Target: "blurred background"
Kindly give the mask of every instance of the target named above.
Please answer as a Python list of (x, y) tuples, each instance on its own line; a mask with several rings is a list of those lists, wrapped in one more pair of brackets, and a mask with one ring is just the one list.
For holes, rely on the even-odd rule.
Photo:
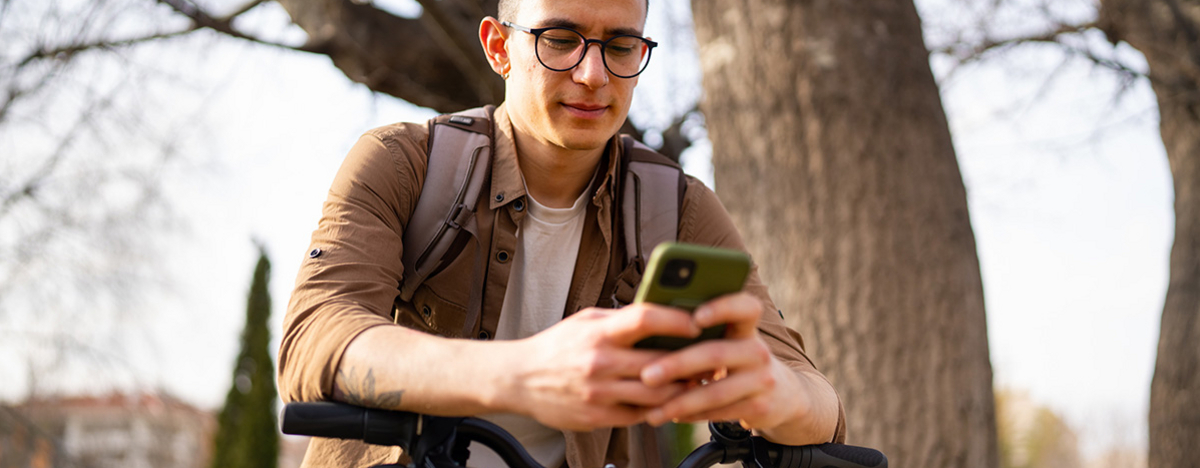
[[(880, 447), (898, 466), (1141, 467), (1151, 462), (1151, 388), (1158, 352), (1178, 212), (1166, 147), (1180, 167), (1195, 167), (1196, 145), (1181, 143), (1195, 127), (1160, 125), (1160, 102), (1195, 103), (1198, 5), (1188, 0), (934, 0), (838, 2), (721, 2), (652, 0), (645, 34), (660, 43), (640, 81), (628, 128), (709, 183), (738, 220), (790, 324), (799, 328), (817, 362), (840, 390), (851, 420), (851, 443)], [(494, 1), (412, 0), (0, 0), (0, 466), (221, 466), (218, 441), (222, 419), (277, 413), (273, 382), (259, 375), (275, 355), (288, 295), (330, 183), (349, 146), (368, 128), (501, 101), (503, 83), (484, 65), (473, 33), (481, 14), (494, 14)], [(833, 167), (874, 168), (876, 180), (829, 171), (764, 183), (814, 187), (752, 193), (765, 205), (796, 203), (800, 213), (764, 224), (737, 196), (743, 181), (730, 167), (756, 167), (755, 156), (791, 168), (820, 154)], [(885, 254), (830, 242), (828, 251), (811, 247), (856, 228)], [(287, 437), (279, 445), (278, 466), (298, 466), (305, 440)], [(946, 189), (888, 192), (883, 176)], [(970, 208), (958, 225), (935, 213), (959, 198)], [(820, 213), (864, 212), (874, 206), (887, 211), (860, 223)], [(856, 337), (886, 336), (887, 346), (854, 345)], [(947, 144), (914, 142), (910, 134), (943, 135)], [(1183, 70), (1151, 64), (1155, 57), (1178, 57)], [(267, 385), (266, 405), (242, 398)], [(779, 106), (734, 101), (753, 93)], [(910, 356), (911, 367), (869, 354)], [(804, 258), (769, 261), (782, 248)], [(935, 324), (908, 330), (888, 320)], [(826, 192), (814, 180), (847, 181)], [(971, 380), (942, 384), (938, 372)], [(846, 278), (833, 292), (822, 278)], [(754, 119), (777, 118), (784, 130)]]

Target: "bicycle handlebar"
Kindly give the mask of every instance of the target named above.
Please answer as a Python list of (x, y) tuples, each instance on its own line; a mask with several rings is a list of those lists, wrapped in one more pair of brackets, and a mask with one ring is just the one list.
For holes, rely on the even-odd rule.
[[(287, 434), (359, 440), (376, 445), (399, 446), (412, 457), (415, 466), (465, 466), (467, 444), (472, 441), (479, 442), (493, 450), (512, 468), (542, 468), (509, 433), (490, 422), (475, 418), (446, 418), (405, 412), (371, 409), (340, 403), (339, 402), (287, 403), (282, 414), (281, 431)], [(721, 423), (710, 423), (714, 440), (694, 450), (679, 464), (677, 468), (707, 468), (715, 464), (741, 461), (745, 468), (887, 468), (887, 457), (875, 449), (837, 444), (790, 446), (776, 444), (751, 434), (737, 426)], [(428, 458), (440, 458), (437, 463), (419, 463)]]
[(331, 438), (361, 440), (369, 444), (378, 445), (400, 446), (407, 451), (414, 436), (420, 434), (421, 415), (406, 412), (374, 410), (334, 402), (314, 402), (310, 403), (290, 403), (285, 406), (280, 429), (287, 434), (292, 434)]

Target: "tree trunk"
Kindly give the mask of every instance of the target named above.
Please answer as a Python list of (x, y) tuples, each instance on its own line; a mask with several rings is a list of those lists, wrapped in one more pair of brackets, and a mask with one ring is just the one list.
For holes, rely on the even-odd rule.
[(1175, 203), (1175, 236), (1170, 258), (1170, 278), (1162, 318), (1156, 365), (1151, 387), (1148, 467), (1153, 468), (1194, 466), (1200, 458), (1200, 352), (1200, 230), (1200, 1), (1156, 0), (1104, 0), (1101, 4), (1100, 24), (1113, 42), (1124, 40), (1144, 54), (1148, 62), (1150, 80), (1157, 97), (1160, 113), (1160, 129), (1174, 181)]
[(808, 352), (837, 388), (847, 411), (850, 442), (880, 448), (894, 467), (997, 467), (998, 459), (993, 394), (980, 271), (961, 177), (913, 2), (888, 0), (830, 1), (749, 0), (716, 2), (693, 0), (694, 15), (701, 52), (705, 98), (702, 105), (713, 146), (716, 189), (741, 229), (787, 321), (807, 338)]

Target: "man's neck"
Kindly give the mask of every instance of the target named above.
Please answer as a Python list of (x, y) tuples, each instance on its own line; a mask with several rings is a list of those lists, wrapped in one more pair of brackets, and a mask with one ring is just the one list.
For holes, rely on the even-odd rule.
[(586, 150), (572, 150), (550, 145), (515, 132), (518, 162), (529, 195), (543, 205), (553, 208), (564, 208), (571, 207), (581, 194), (589, 185), (604, 152), (604, 147)]

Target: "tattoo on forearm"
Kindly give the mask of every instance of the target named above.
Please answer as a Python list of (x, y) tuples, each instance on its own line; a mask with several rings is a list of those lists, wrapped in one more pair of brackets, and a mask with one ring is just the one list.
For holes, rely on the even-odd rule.
[(375, 407), (393, 409), (399, 408), (404, 390), (400, 390), (377, 393), (375, 379), (372, 369), (368, 369), (364, 377), (359, 378), (356, 368), (352, 367), (348, 369), (339, 369), (336, 382), (334, 398), (344, 402), (360, 406)]

